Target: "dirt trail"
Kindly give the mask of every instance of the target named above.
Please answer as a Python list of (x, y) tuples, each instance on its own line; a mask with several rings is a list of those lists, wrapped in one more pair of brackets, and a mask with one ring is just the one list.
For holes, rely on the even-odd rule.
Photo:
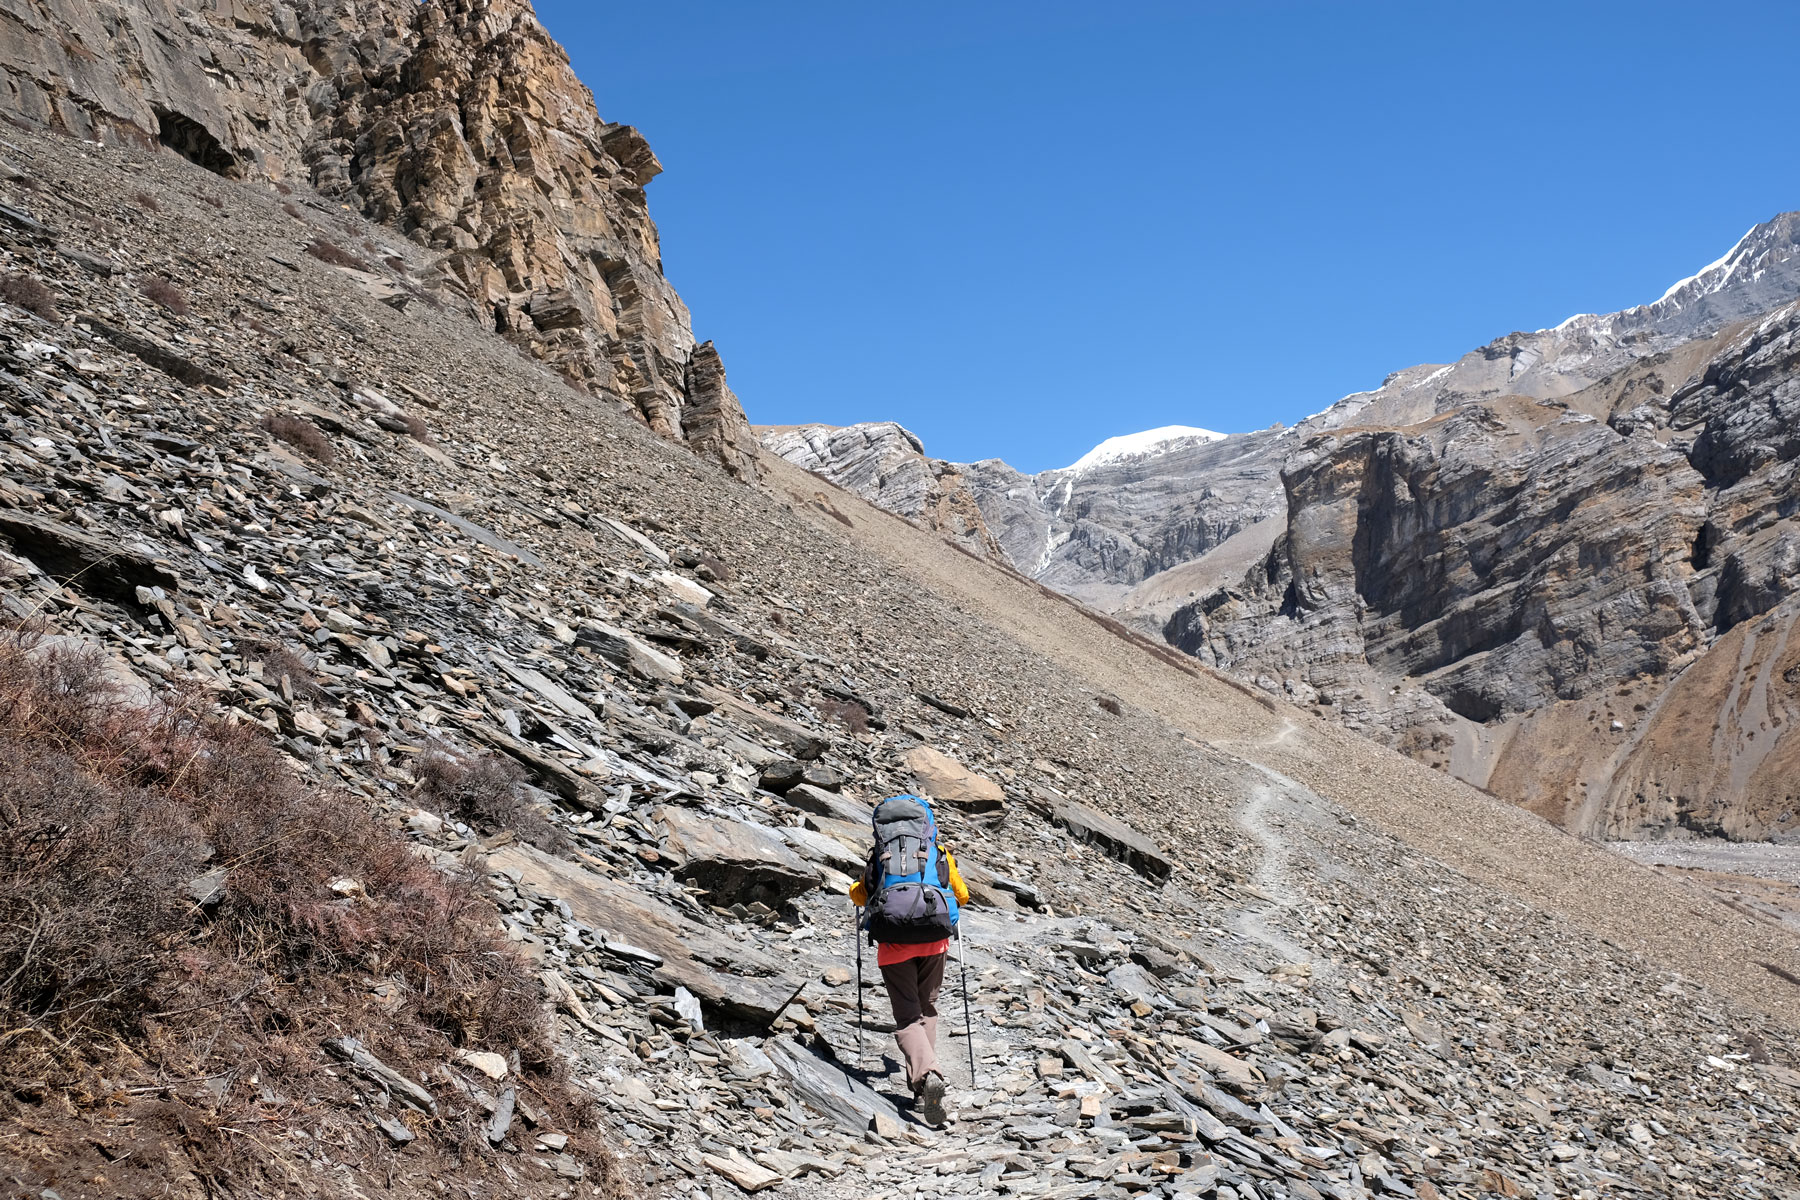
[(1238, 817), (1242, 826), (1263, 851), (1252, 881), (1257, 890), (1270, 898), (1271, 908), (1246, 908), (1233, 918), (1229, 927), (1242, 936), (1262, 944), (1286, 962), (1309, 962), (1314, 956), (1273, 923), (1277, 913), (1304, 902), (1304, 894), (1294, 887), (1289, 876), (1291, 858), (1289, 842), (1270, 819), (1276, 811), (1292, 803), (1286, 789), (1296, 786), (1276, 773), (1257, 768), (1268, 777), (1266, 782), (1252, 783)]

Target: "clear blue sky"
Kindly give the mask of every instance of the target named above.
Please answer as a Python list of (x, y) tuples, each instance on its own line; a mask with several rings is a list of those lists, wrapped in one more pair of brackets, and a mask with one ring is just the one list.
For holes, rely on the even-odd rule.
[(896, 419), (920, 434), (932, 454), (959, 460), (999, 456), (1028, 471), (1067, 464), (1104, 437), (1175, 422), (1234, 432), (1297, 419), (1414, 362), (1447, 361), (1498, 335), (1646, 301), (1721, 253), (1752, 224), (1800, 204), (1792, 49), (1800, 43), (1800, 6), (1789, 3), (1062, 3), (866, 3), (538, 0), (539, 17), (564, 44), (606, 118), (641, 127), (667, 169), (648, 189), (669, 276), (692, 309), (696, 333), (719, 344), (732, 384), (756, 423)]

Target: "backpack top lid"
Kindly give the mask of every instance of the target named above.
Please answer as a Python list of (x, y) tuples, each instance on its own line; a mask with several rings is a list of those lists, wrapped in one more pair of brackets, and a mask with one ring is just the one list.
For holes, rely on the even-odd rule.
[(900, 827), (923, 820), (929, 825), (934, 842), (938, 826), (930, 802), (923, 798), (909, 794), (901, 794), (886, 798), (878, 803), (873, 810), (872, 822), (877, 842), (881, 841), (884, 827)]

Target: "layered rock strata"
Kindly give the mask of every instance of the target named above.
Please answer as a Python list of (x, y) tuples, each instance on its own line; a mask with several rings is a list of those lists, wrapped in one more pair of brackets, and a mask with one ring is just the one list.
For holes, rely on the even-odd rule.
[[(740, 475), (754, 471), (756, 450), (741, 408), (724, 384), (717, 355), (697, 348), (687, 309), (663, 274), (657, 234), (643, 188), (662, 168), (644, 138), (631, 126), (607, 123), (526, 0), (297, 0), (243, 0), (191, 9), (156, 0), (91, 5), (58, 0), (0, 10), (0, 112), (18, 122), (100, 142), (158, 143), (223, 176), (305, 185), (327, 200), (347, 204), (435, 253), (421, 280), (428, 290), (466, 300), (473, 317), (558, 369), (573, 386), (618, 400), (663, 436), (692, 444)], [(330, 232), (316, 251), (347, 267), (382, 254), (375, 246), (336, 246)]]
[(1562, 401), (1512, 397), (1470, 403), (1417, 426), (1320, 435), (1292, 457), (1283, 473), (1289, 519), (1268, 555), (1241, 580), (1179, 610), (1165, 626), (1169, 640), (1206, 661), (1246, 674), (1581, 830), (1624, 836), (1680, 829), (1758, 838), (1800, 830), (1800, 811), (1784, 770), (1786, 722), (1785, 625), (1800, 566), (1795, 528), (1800, 306), (1791, 305), (1747, 327), (1653, 358)]
[(817, 424), (761, 429), (761, 444), (765, 449), (893, 513), (938, 532), (970, 552), (995, 561), (1006, 561), (1007, 555), (986, 524), (980, 503), (966, 481), (965, 468), (926, 456), (921, 439), (895, 422), (875, 422), (839, 427)]
[[(1748, 621), (1781, 626), (1800, 560), (1791, 467), (1800, 445), (1790, 302), (1800, 293), (1800, 213), (1757, 225), (1725, 255), (1649, 304), (1498, 339), (1450, 364), (1413, 366), (1290, 427), (1222, 437), (1178, 426), (1110, 440), (1071, 467), (1028, 476), (995, 459), (956, 468), (1014, 568), (1200, 657), (1581, 831), (1626, 836), (1691, 831), (1755, 838), (1800, 830), (1800, 806), (1780, 783), (1785, 716), (1777, 689), (1747, 717), (1741, 705), (1769, 690), (1744, 672), (1782, 657), (1785, 640), (1734, 629)], [(914, 503), (901, 473), (869, 471), (855, 452), (878, 426), (857, 426), (807, 444), (769, 442), (770, 448), (892, 510)], [(1664, 707), (1686, 716), (1647, 726)]]

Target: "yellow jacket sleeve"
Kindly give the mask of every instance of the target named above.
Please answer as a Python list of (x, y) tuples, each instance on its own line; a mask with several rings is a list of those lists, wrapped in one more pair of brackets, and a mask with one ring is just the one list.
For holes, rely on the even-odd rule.
[(959, 905), (967, 905), (969, 901), (969, 893), (965, 882), (960, 874), (953, 854), (946, 848), (939, 847), (943, 850), (947, 861), (950, 884), (956, 899)]

